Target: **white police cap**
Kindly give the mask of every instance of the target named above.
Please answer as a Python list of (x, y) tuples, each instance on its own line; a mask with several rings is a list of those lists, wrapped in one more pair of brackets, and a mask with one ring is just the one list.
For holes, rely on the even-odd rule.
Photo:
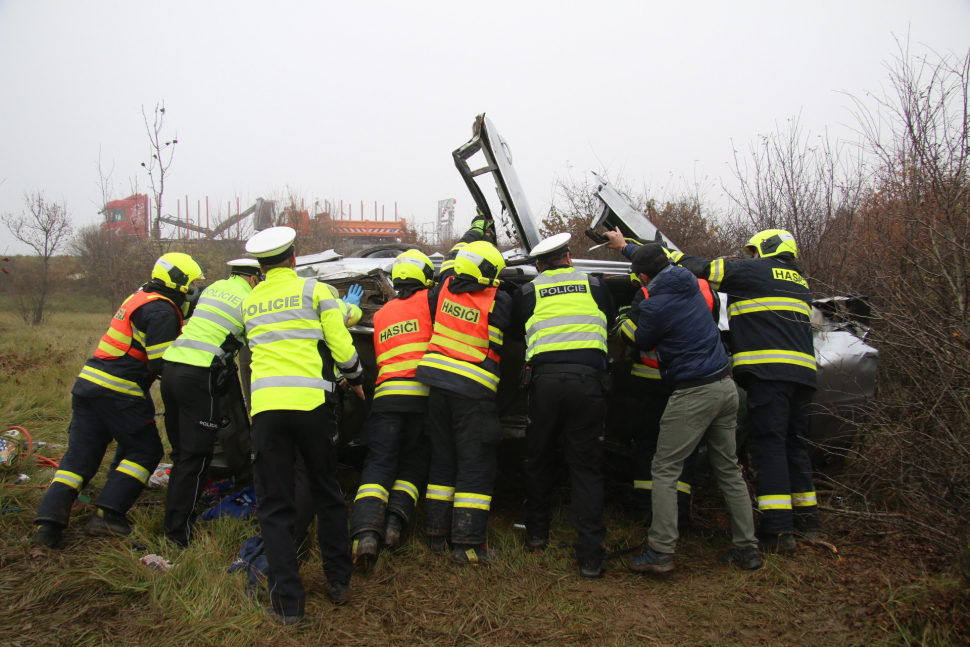
[(295, 229), (283, 226), (267, 228), (254, 235), (246, 244), (246, 251), (259, 259), (276, 256), (286, 251), (292, 246), (296, 236)]
[(531, 250), (530, 255), (533, 258), (550, 254), (558, 251), (563, 248), (567, 247), (571, 237), (571, 233), (559, 233), (543, 240)]
[(227, 262), (226, 264), (231, 267), (242, 267), (259, 268), (259, 262), (255, 259), (247, 259), (244, 258), (240, 259), (235, 259)]

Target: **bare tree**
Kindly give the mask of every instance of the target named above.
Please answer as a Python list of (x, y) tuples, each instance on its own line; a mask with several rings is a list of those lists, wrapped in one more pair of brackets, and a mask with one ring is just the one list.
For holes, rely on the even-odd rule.
[(162, 133), (164, 125), (165, 109), (163, 101), (155, 106), (153, 123), (149, 124), (144, 106), (141, 106), (146, 129), (150, 143), (150, 160), (140, 164), (147, 170), (155, 203), (155, 216), (153, 230), (155, 240), (161, 240), (161, 221), (165, 180), (174, 157), (174, 146), (178, 143), (177, 134), (171, 140), (165, 141)]
[(21, 314), (24, 322), (31, 325), (38, 325), (43, 321), (46, 303), (54, 283), (51, 270), (51, 260), (70, 239), (73, 231), (72, 221), (65, 204), (48, 201), (40, 189), (25, 193), (24, 200), (27, 209), (18, 215), (7, 213), (2, 216), (2, 220), (15, 238), (32, 249), (37, 258), (31, 267), (22, 267), (20, 272), (23, 282), (20, 296)]

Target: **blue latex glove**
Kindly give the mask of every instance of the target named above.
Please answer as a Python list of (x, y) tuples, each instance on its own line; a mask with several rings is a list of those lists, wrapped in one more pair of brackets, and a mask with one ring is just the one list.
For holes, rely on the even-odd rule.
[(359, 306), (364, 293), (363, 288), (359, 285), (356, 284), (349, 287), (347, 294), (342, 298), (345, 303)]

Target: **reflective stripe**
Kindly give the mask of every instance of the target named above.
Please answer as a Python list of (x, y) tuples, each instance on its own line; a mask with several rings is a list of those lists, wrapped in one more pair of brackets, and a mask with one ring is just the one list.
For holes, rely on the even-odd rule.
[(85, 365), (80, 372), (78, 376), (106, 388), (122, 393), (144, 398), (145, 395), (142, 389), (136, 383), (112, 376), (109, 374)]
[(130, 476), (138, 480), (144, 484), (147, 484), (150, 474), (148, 470), (137, 464), (127, 460), (122, 460), (118, 467), (117, 466), (116, 471)]
[(440, 347), (448, 348), (460, 352), (473, 358), (477, 361), (483, 361), (487, 356), (486, 352), (476, 347), (450, 338), (439, 334), (434, 334), (429, 344), (434, 344)]
[(645, 480), (647, 481), (639, 480), (634, 480), (634, 488), (639, 489), (652, 490), (652, 486), (653, 482), (652, 480)]
[(678, 251), (670, 251), (668, 254), (669, 260), (676, 264), (683, 258), (684, 254)]
[(450, 502), (454, 501), (455, 495), (455, 488), (453, 487), (429, 484), (426, 491), (426, 499), (440, 500)]
[(494, 327), (490, 325), (488, 326), (489, 334), (489, 341), (501, 345), (504, 343), (504, 335), (499, 329)]
[(249, 344), (250, 348), (260, 344), (286, 340), (294, 340), (299, 339), (324, 341), (323, 331), (319, 327), (311, 329), (277, 330), (266, 332), (249, 338)]
[(410, 360), (382, 365), (379, 370), (378, 377), (379, 378), (386, 373), (402, 371), (418, 367), (421, 360), (419, 358), (414, 360)]
[(224, 329), (230, 334), (236, 335), (237, 329), (243, 325), (235, 320), (230, 320), (220, 314), (205, 310), (201, 310), (197, 308), (194, 313), (191, 319), (201, 319), (211, 322)]
[(311, 321), (315, 322), (319, 321), (315, 311), (310, 309), (295, 308), (297, 309), (284, 310), (260, 315), (248, 318), (246, 323), (250, 330), (260, 326), (288, 321)]
[(251, 392), (266, 388), (293, 387), (298, 387), (322, 389), (328, 392), (333, 392), (333, 382), (321, 378), (317, 378), (290, 376), (271, 376), (257, 379), (252, 381), (251, 386)]
[(392, 490), (404, 491), (411, 496), (413, 500), (417, 503), (419, 495), (419, 490), (415, 485), (409, 482), (401, 480), (396, 480), (393, 485)]
[(389, 395), (424, 396), (428, 396), (430, 392), (430, 387), (419, 382), (413, 381), (402, 381), (390, 380), (377, 386), (374, 394), (374, 398)]
[(793, 506), (800, 507), (808, 507), (817, 505), (817, 499), (816, 492), (812, 491), (813, 492), (797, 493), (792, 493), (791, 497)]
[(490, 509), (491, 496), (472, 493), (454, 493), (454, 506), (457, 508), (472, 508), (486, 510)]
[(757, 364), (767, 364), (776, 363), (797, 365), (816, 370), (816, 362), (814, 356), (809, 355), (795, 351), (776, 349), (770, 349), (766, 350), (752, 351), (735, 353), (733, 356), (733, 366), (739, 366)]
[(62, 483), (76, 490), (81, 491), (83, 484), (83, 478), (78, 474), (64, 470), (57, 470), (51, 483)]
[[(144, 348), (147, 343), (147, 335), (132, 324), (131, 326), (132, 330), (132, 334), (135, 341), (138, 341), (140, 345)], [(129, 338), (129, 342), (132, 340)]]
[(120, 349), (104, 341), (100, 341), (97, 348), (101, 351), (114, 357), (121, 357), (127, 354), (125, 350)]
[(418, 342), (416, 343), (404, 344), (383, 353), (376, 358), (377, 363), (379, 364), (398, 355), (411, 352), (425, 352), (428, 346), (428, 342)]
[(346, 362), (335, 361), (336, 365), (340, 368), (344, 376), (353, 379), (359, 376), (362, 372), (362, 368), (360, 364), (358, 355), (355, 350), (353, 354)]
[[(435, 322), (434, 327), (435, 337), (440, 339), (440, 335), (444, 335), (450, 338), (478, 348), (485, 349), (489, 348), (489, 341), (451, 329), (440, 322)], [(436, 339), (432, 339), (432, 343), (440, 343)]]
[(132, 337), (129, 336), (113, 328), (109, 328), (106, 334), (113, 339), (123, 344), (127, 345), (132, 342)]
[(218, 299), (203, 296), (199, 299), (194, 316), (199, 313), (199, 307), (209, 307), (217, 309), (225, 313), (234, 321), (242, 321), (242, 315), (241, 306), (234, 307)]
[(382, 486), (378, 484), (362, 484), (359, 488), (354, 501), (367, 497), (372, 497), (381, 499), (385, 504), (388, 500), (388, 491)]
[(778, 311), (783, 311), (798, 312), (810, 318), (812, 314), (810, 305), (804, 301), (797, 299), (777, 297), (770, 298), (750, 299), (736, 302), (731, 304), (728, 308), (728, 312), (729, 318), (737, 315), (755, 312)]
[(336, 309), (340, 309), (340, 303), (335, 299), (321, 299), (318, 303), (315, 310), (316, 314), (321, 314), (327, 310)]
[(640, 363), (634, 363), (630, 374), (637, 377), (652, 379), (662, 379), (660, 373), (659, 368), (650, 367)]
[(586, 341), (603, 342), (606, 333), (588, 332), (565, 332), (561, 333), (554, 333), (540, 337), (536, 337), (533, 342), (527, 347), (527, 355), (530, 356), (535, 349), (542, 345)]
[(686, 494), (691, 495), (691, 486), (688, 484), (681, 481), (677, 481), (677, 490)]
[(785, 509), (790, 510), (792, 507), (792, 497), (789, 495), (767, 495), (757, 497), (758, 507), (759, 510), (764, 510)]
[(622, 322), (620, 327), (620, 331), (621, 335), (626, 335), (629, 339), (634, 340), (635, 338), (635, 332), (637, 327), (631, 319), (627, 319)]
[(146, 353), (149, 360), (156, 359), (162, 356), (167, 348), (172, 345), (173, 341), (170, 341), (152, 346), (146, 347)]
[(470, 363), (436, 354), (428, 354), (421, 361), (421, 365), (446, 371), (468, 378), (479, 383), (493, 391), (497, 391), (499, 380), (498, 376), (492, 374)]
[(172, 346), (191, 349), (210, 353), (215, 356), (220, 356), (225, 353), (221, 347), (205, 342), (190, 339), (186, 339), (184, 336), (179, 338), (172, 343)]
[(718, 259), (710, 263), (710, 271), (708, 279), (710, 286), (713, 290), (717, 290), (719, 288), (720, 284), (724, 277), (725, 269), (725, 263), (724, 259)]
[(604, 326), (604, 321), (602, 317), (583, 315), (573, 315), (548, 319), (534, 323), (526, 332), (526, 338), (530, 337), (540, 330), (566, 325), (587, 325)]

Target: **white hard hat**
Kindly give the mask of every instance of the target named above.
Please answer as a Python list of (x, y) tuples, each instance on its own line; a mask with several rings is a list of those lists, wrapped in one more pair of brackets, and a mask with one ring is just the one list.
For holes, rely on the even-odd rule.
[(567, 247), (571, 237), (571, 233), (559, 233), (543, 240), (530, 251), (530, 256), (534, 258), (550, 254), (559, 251), (568, 251)]
[(254, 235), (246, 244), (246, 252), (251, 254), (258, 259), (266, 259), (282, 254), (291, 248), (296, 237), (296, 230), (289, 227), (281, 226), (266, 229)]

